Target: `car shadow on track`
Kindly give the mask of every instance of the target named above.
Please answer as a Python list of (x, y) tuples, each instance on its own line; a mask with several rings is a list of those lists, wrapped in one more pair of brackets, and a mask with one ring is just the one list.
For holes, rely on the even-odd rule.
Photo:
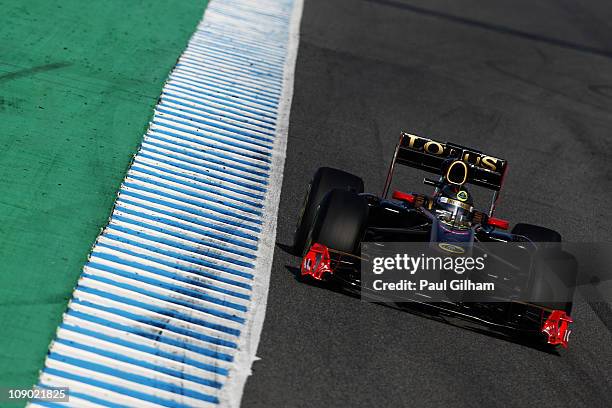
[[(513, 336), (507, 334), (490, 328), (485, 325), (464, 320), (453, 315), (433, 308), (425, 304), (415, 302), (398, 304), (394, 303), (370, 302), (380, 306), (402, 311), (413, 315), (431, 320), (505, 341), (534, 349), (555, 356), (560, 356), (558, 349), (545, 344)], [(285, 265), (286, 270), (293, 275), (296, 282), (321, 289), (327, 290), (360, 300), (361, 296), (358, 292), (346, 289), (344, 286), (333, 282), (324, 282), (311, 279), (306, 282), (301, 278), (300, 268), (293, 265)], [(277, 242), (276, 246), (285, 253), (296, 257), (296, 265), (299, 265), (298, 255), (294, 253), (293, 248), (289, 245)]]

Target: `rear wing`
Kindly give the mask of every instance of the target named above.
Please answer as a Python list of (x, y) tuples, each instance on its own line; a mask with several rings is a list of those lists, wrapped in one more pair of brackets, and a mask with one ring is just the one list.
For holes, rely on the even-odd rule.
[(465, 182), (495, 191), (490, 213), (492, 213), (498, 193), (502, 186), (504, 177), (507, 167), (507, 161), (484, 153), (480, 151), (451, 143), (444, 143), (402, 132), (393, 157), (383, 192), (383, 198), (387, 195), (392, 179), (395, 164), (401, 164), (443, 176), (445, 165), (448, 161), (453, 159), (463, 161), (469, 168), (469, 177)]

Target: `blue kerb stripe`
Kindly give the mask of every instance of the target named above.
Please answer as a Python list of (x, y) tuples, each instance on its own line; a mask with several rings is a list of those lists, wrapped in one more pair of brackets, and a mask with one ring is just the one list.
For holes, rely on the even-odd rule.
[[(196, 38), (195, 36), (193, 43), (188, 44), (189, 48), (193, 45), (204, 45), (210, 47), (216, 46), (222, 49), (234, 49), (242, 53), (249, 53), (253, 55), (275, 61), (280, 64), (284, 65), (286, 58), (286, 48), (278, 48), (274, 50), (261, 46), (261, 43), (244, 37), (238, 40), (226, 33), (222, 33), (214, 32), (208, 29), (204, 28)], [(274, 90), (279, 95), (280, 91)]]
[(139, 158), (138, 158), (133, 161), (132, 169), (158, 175), (170, 175), (175, 176), (176, 179), (187, 180), (191, 180), (196, 183), (200, 183), (224, 190), (230, 191), (240, 196), (244, 196), (256, 200), (261, 201), (265, 198), (261, 193), (257, 193), (247, 190), (234, 187), (224, 182), (218, 180), (214, 180), (209, 176), (201, 174), (191, 175), (193, 174), (182, 173), (171, 168), (159, 166), (158, 163), (154, 163), (146, 162)]
[[(201, 238), (196, 238), (187, 235), (183, 232), (175, 232), (162, 227), (152, 225), (144, 221), (139, 221), (116, 214), (112, 221), (120, 221), (137, 227), (141, 227), (167, 235), (171, 236), (198, 244), (207, 248), (211, 248), (221, 250), (228, 253), (251, 259), (257, 258), (253, 253), (231, 248), (221, 243), (206, 241)], [(248, 267), (252, 267), (251, 263), (238, 263), (233, 258), (212, 254), (210, 250), (200, 251), (187, 245), (179, 247), (187, 250), (212, 257), (218, 259)], [(149, 239), (147, 234), (142, 232), (138, 232), (128, 227), (119, 226), (114, 224), (111, 228), (119, 231), (160, 243), (173, 242), (172, 240), (160, 239)], [(172, 243), (172, 245), (181, 245)], [(155, 217), (150, 217), (154, 219)]]
[[(223, 106), (223, 109), (229, 112), (240, 114), (245, 112), (255, 116), (261, 120), (271, 124), (276, 124), (277, 116), (255, 110), (236, 104), (230, 104), (226, 102), (213, 100), (213, 104)], [(206, 103), (206, 101), (211, 102), (209, 97), (199, 98), (189, 94), (187, 96), (178, 94), (174, 91), (170, 89), (164, 89), (161, 97), (168, 96), (202, 105)], [(184, 69), (195, 74), (196, 71), (188, 69)]]
[[(247, 78), (248, 78), (248, 75), (234, 72), (225, 73), (218, 71), (214, 71), (214, 67), (208, 67), (196, 64), (190, 61), (185, 61), (185, 63), (180, 62), (176, 65), (176, 69), (180, 71), (185, 71), (194, 73), (196, 75), (209, 74), (213, 74), (220, 79), (242, 83), (246, 86), (250, 86), (254, 89), (263, 89), (270, 88), (275, 89), (274, 85), (268, 82), (264, 83), (264, 78), (257, 78), (263, 81), (259, 88), (252, 82), (237, 82)], [(236, 106), (240, 107), (241, 103), (231, 103), (230, 106)]]
[[(121, 202), (117, 202), (116, 207), (121, 210), (122, 213), (129, 214), (139, 218), (165, 224), (173, 227), (199, 234), (203, 237), (207, 237), (255, 251), (258, 245), (250, 243), (250, 240), (245, 241), (245, 238), (239, 239), (218, 234), (199, 227), (182, 222), (175, 221), (166, 217), (160, 216), (159, 214), (153, 215), (123, 207), (124, 201), (123, 199)], [(122, 219), (127, 220), (124, 222), (132, 222), (121, 216), (117, 215), (115, 219)], [(226, 248), (230, 252), (234, 251), (232, 249), (228, 248)], [(243, 252), (234, 252), (237, 254), (243, 254)], [(141, 222), (140, 223), (144, 225), (150, 225)], [(221, 247), (224, 249), (227, 247)]]
[[(148, 177), (144, 177), (130, 172), (129, 178), (138, 181), (171, 190), (215, 203), (224, 207), (232, 208), (244, 212), (260, 216), (262, 215), (261, 211), (248, 206), (237, 204), (227, 200), (224, 200), (220, 198), (197, 192), (188, 190), (188, 189), (154, 180)], [(218, 209), (217, 211), (230, 215), (235, 216), (235, 211)], [(233, 197), (220, 193), (216, 193), (223, 197), (233, 199)], [(187, 187), (195, 188), (195, 187), (187, 185)], [(185, 185), (187, 183), (176, 183)], [(259, 205), (257, 206), (260, 208), (263, 206)]]
[[(90, 395), (74, 391), (72, 388), (68, 392), (69, 399), (73, 397), (79, 398), (102, 406), (113, 408), (130, 408), (126, 406), (114, 403), (105, 400), (100, 398), (94, 397)], [(37, 387), (42, 388), (51, 389), (56, 387), (51, 385), (47, 385), (43, 382), (44, 383), (39, 383)], [(65, 407), (65, 405), (58, 403), (59, 404), (54, 404), (50, 406), (58, 406)], [(35, 400), (31, 400), (38, 404), (42, 404)], [(41, 405), (49, 406), (45, 404)]]
[(239, 311), (246, 312), (247, 308), (243, 305), (231, 302), (212, 296), (208, 294), (156, 279), (129, 272), (93, 261), (86, 263), (89, 267), (111, 273), (125, 278), (144, 283), (180, 294), (220, 305), (226, 307), (235, 309)]
[[(214, 136), (211, 132), (206, 131), (206, 133), (198, 128), (187, 122), (179, 121), (164, 117), (158, 117), (158, 119), (163, 119), (170, 123), (161, 122), (155, 119), (155, 116), (152, 123), (158, 126), (195, 135), (209, 140), (213, 140), (239, 149), (252, 152), (262, 156), (272, 156), (269, 151), (258, 149), (254, 147), (251, 147), (251, 145), (260, 147), (266, 149), (271, 149), (271, 146), (267, 146), (262, 144), (258, 144), (250, 141), (246, 143), (237, 143), (227, 140), (228, 138)], [(173, 125), (172, 123), (187, 125), (190, 128), (181, 128), (183, 127)], [(192, 130), (192, 128), (196, 128), (196, 130)]]
[[(239, 89), (250, 89), (267, 95), (274, 96), (278, 89), (280, 83), (277, 79), (269, 77), (265, 75), (252, 75), (243, 68), (235, 65), (225, 64), (215, 61), (214, 57), (208, 56), (206, 62), (198, 61), (186, 52), (183, 58), (179, 62), (181, 66), (177, 66), (177, 72), (188, 70), (204, 78), (218, 81), (235, 87)], [(187, 51), (192, 54), (199, 52), (199, 50), (193, 47), (188, 47)]]
[[(218, 205), (204, 203), (202, 200), (197, 200), (191, 199), (186, 193), (182, 196), (160, 191), (153, 188), (140, 185), (132, 182), (127, 181), (122, 184), (126, 187), (170, 198), (177, 201), (181, 201), (202, 208), (214, 211), (214, 212), (255, 224), (262, 224), (262, 219), (239, 214), (229, 209), (225, 209)], [(176, 188), (172, 189), (168, 188), (170, 190), (174, 192), (183, 193)], [(165, 188), (167, 188), (159, 183), (151, 183), (149, 184), (160, 185)], [(224, 223), (228, 221), (223, 218)]]
[[(229, 169), (225, 166), (221, 166), (178, 157), (174, 154), (162, 153), (150, 147), (154, 147), (161, 148), (154, 145), (149, 146), (149, 142), (145, 142), (141, 148), (139, 156), (170, 165), (189, 171), (200, 174), (226, 182), (254, 190), (265, 192), (266, 190), (267, 181), (257, 178), (246, 176)], [(210, 171), (215, 171), (222, 174), (214, 174)], [(244, 179), (250, 182), (239, 181), (240, 179)], [(164, 131), (156, 130), (159, 133), (165, 133)], [(172, 149), (162, 148), (166, 150), (172, 151)], [(158, 157), (153, 156), (150, 154), (157, 154)], [(165, 159), (164, 156), (171, 159), (172, 160)]]
[[(235, 259), (231, 256), (219, 255), (214, 249), (235, 254), (233, 255), (242, 256), (251, 260), (255, 259), (255, 255), (234, 249), (228, 248), (224, 245), (212, 242), (208, 242), (160, 228), (161, 227), (151, 226), (144, 222), (140, 222), (129, 219), (117, 214), (112, 221), (122, 221), (133, 225), (142, 227), (191, 242), (200, 245), (205, 248), (200, 249), (196, 247), (180, 243), (170, 239), (154, 236), (145, 232), (137, 231), (131, 228), (118, 225), (114, 223), (108, 226), (108, 230), (122, 232), (149, 241), (171, 246), (177, 248), (196, 254), (202, 255), (237, 265), (249, 268), (253, 267), (252, 263)], [(116, 238), (120, 241), (128, 238)]]
[(148, 133), (144, 143), (171, 151), (179, 154), (188, 156), (194, 159), (199, 159), (203, 162), (210, 162), (221, 166), (221, 168), (228, 167), (232, 169), (264, 178), (268, 178), (270, 158), (247, 154), (243, 154), (233, 149), (218, 149), (216, 143), (209, 143), (204, 139), (193, 138), (186, 136), (182, 137), (177, 134), (162, 129), (158, 129)]
[[(175, 306), (181, 306), (189, 309), (198, 311), (204, 314), (239, 323), (244, 323), (244, 318), (224, 312), (209, 308), (196, 305), (195, 303), (177, 299), (131, 285), (118, 282), (100, 276), (83, 273), (82, 277), (86, 278), (122, 289), (141, 294), (150, 301), (157, 299), (170, 304), (166, 307), (154, 306), (150, 303), (138, 301), (134, 299), (108, 292), (107, 290), (98, 289), (88, 286), (92, 283), (81, 281), (77, 287), (77, 290), (106, 298), (117, 302), (147, 310), (170, 317), (194, 323), (195, 324), (231, 334), (239, 331), (229, 327), (214, 323), (198, 318), (191, 317), (178, 309), (169, 309)], [(237, 344), (197, 333), (198, 338), (218, 344), (235, 348)]]
[[(179, 136), (163, 129), (157, 129), (152, 133), (150, 133), (143, 144), (144, 148), (149, 151), (156, 152), (157, 150), (151, 148), (153, 147), (175, 153), (169, 157), (173, 157), (176, 160), (185, 160), (182, 156), (189, 156), (188, 163), (210, 170), (197, 171), (197, 173), (211, 177), (210, 172), (212, 170), (239, 178), (246, 177), (250, 181), (259, 184), (265, 183), (265, 179), (269, 177), (267, 173), (253, 169), (265, 170), (266, 165), (260, 165), (223, 154), (217, 154), (213, 156), (222, 157), (222, 160), (207, 156), (215, 152), (212, 150), (207, 150), (206, 155), (200, 153), (191, 146), (165, 138), (159, 136), (164, 135), (174, 137)], [(217, 148), (213, 145), (207, 144), (195, 139), (185, 137), (181, 139), (200, 145), (204, 148), (212, 147)], [(269, 159), (262, 159), (258, 157), (253, 157), (252, 160), (258, 160), (262, 163), (268, 163)], [(236, 165), (237, 162), (246, 164), (244, 165)], [(227, 150), (229, 153), (234, 151)], [(250, 155), (241, 155), (247, 157)], [(242, 174), (238, 172), (247, 173)]]
[[(188, 60), (186, 56), (180, 67), (178, 65), (174, 72), (177, 73), (187, 74), (205, 81), (210, 81), (212, 85), (222, 85), (235, 90), (264, 96), (271, 99), (280, 97), (279, 93), (275, 88), (275, 84), (270, 82), (269, 78), (250, 78), (243, 73), (237, 72), (223, 72), (223, 67), (218, 65), (214, 66), (206, 67), (196, 64), (193, 59)], [(199, 51), (195, 48), (190, 46), (186, 50), (192, 53)], [(238, 103), (242, 102), (240, 99), (236, 98)]]
[(145, 260), (150, 261), (180, 270), (193, 273), (210, 279), (247, 289), (252, 290), (251, 284), (249, 284), (237, 281), (210, 273), (200, 269), (189, 267), (185, 267), (175, 262), (166, 261), (166, 260), (152, 256), (147, 255), (114, 245), (98, 242), (97, 245), (101, 247), (112, 249)]
[(228, 376), (228, 370), (216, 365), (207, 364), (178, 353), (163, 351), (157, 348), (134, 342), (124, 340), (116, 337), (110, 336), (100, 332), (73, 325), (63, 323), (59, 326), (63, 329), (88, 336), (96, 338), (100, 340), (135, 350), (145, 353), (175, 361), (207, 371), (216, 374), (224, 376)]
[(250, 88), (241, 86), (242, 87), (230, 86), (226, 81), (219, 78), (207, 78), (197, 77), (181, 70), (175, 72), (170, 76), (169, 81), (173, 82), (178, 82), (188, 87), (195, 92), (201, 92), (212, 96), (221, 95), (232, 98), (234, 100), (243, 100), (255, 106), (260, 106), (274, 111), (278, 107), (279, 97), (264, 90)]
[[(214, 93), (206, 90), (202, 91), (203, 90), (193, 89), (194, 87), (175, 81), (168, 82), (173, 87), (184, 90), (188, 92), (194, 93), (198, 93), (203, 96), (207, 96), (214, 99), (216, 101), (222, 101), (231, 103), (235, 103), (237, 98), (218, 93)], [(263, 104), (256, 102), (247, 101), (251, 103), (243, 105), (248, 106), (258, 111), (264, 112), (270, 115), (276, 115), (276, 109), (271, 109), (269, 104)]]
[[(151, 340), (185, 349), (205, 356), (229, 362), (233, 361), (233, 356), (189, 343), (188, 341), (181, 341), (168, 337), (164, 335), (165, 326), (157, 324), (151, 324), (148, 322), (143, 322), (142, 318), (137, 321), (148, 325), (160, 330), (154, 333), (134, 327), (125, 325), (89, 314), (72, 309), (68, 309), (67, 315), (118, 330), (124, 331)], [(100, 309), (95, 304), (74, 299), (73, 303), (81, 304)], [(184, 335), (187, 337), (193, 337)]]
[[(112, 240), (141, 248), (177, 259), (193, 263), (205, 267), (249, 279), (253, 279), (253, 274), (241, 271), (228, 267), (216, 264), (214, 261), (205, 260), (191, 255), (181, 254), (181, 253), (164, 249), (127, 238), (110, 233), (106, 233), (105, 237)], [(212, 257), (214, 259), (222, 260), (220, 256)], [(176, 242), (174, 246), (178, 248), (180, 247)], [(183, 246), (183, 250), (190, 251)], [(192, 253), (199, 254), (193, 250)], [(113, 227), (112, 229), (118, 230)]]
[[(233, 67), (242, 71), (253, 72), (257, 75), (270, 76), (278, 79), (282, 78), (282, 66), (280, 67), (274, 65), (262, 63), (256, 60), (246, 60), (243, 58), (230, 57), (227, 53), (214, 51), (200, 48), (199, 53), (203, 58), (198, 59), (189, 55), (185, 55), (185, 60), (194, 61), (195, 63), (202, 64), (201, 59), (207, 59), (217, 61), (221, 61), (224, 66)], [(187, 51), (194, 52), (196, 47), (189, 47)]]
[[(156, 213), (165, 215), (182, 220), (188, 223), (196, 225), (236, 237), (235, 242), (228, 239), (227, 241), (238, 245), (239, 242), (243, 242), (242, 239), (255, 242), (256, 243), (258, 241), (258, 237), (235, 228), (227, 227), (209, 222), (187, 215), (167, 210), (131, 200), (129, 196), (123, 193), (117, 200), (117, 206), (121, 206), (125, 203), (139, 208), (148, 210)], [(162, 202), (158, 200), (156, 204), (161, 205), (185, 212), (188, 211)], [(256, 244), (244, 244), (248, 247), (257, 245)], [(126, 211), (126, 208), (122, 207), (122, 211)], [(199, 214), (188, 213), (197, 216)]]
[(234, 118), (242, 117), (242, 121), (249, 123), (264, 124), (275, 130), (276, 118), (258, 113), (254, 113), (246, 112), (241, 109), (217, 103), (213, 101), (208, 101), (209, 98), (197, 99), (188, 94), (186, 95), (180, 95), (170, 89), (164, 89), (160, 98), (161, 102), (169, 102), (184, 106), (201, 111), (222, 116)]
[[(160, 118), (173, 121), (173, 122), (196, 128), (196, 129), (208, 132), (213, 132), (213, 134), (233, 140), (240, 141), (247, 145), (252, 145), (267, 149), (271, 149), (274, 142), (274, 138), (250, 129), (244, 129), (237, 127), (233, 127), (206, 119), (196, 118), (192, 116), (183, 114), (179, 112), (164, 112), (158, 107), (157, 112)], [(175, 82), (171, 85), (178, 88), (187, 88)]]
[[(213, 90), (219, 93), (236, 98), (240, 98), (253, 103), (262, 104), (273, 107), (277, 106), (279, 98), (265, 93), (232, 87), (224, 85), (218, 81), (215, 83), (212, 81), (207, 82), (195, 77), (186, 75), (179, 72), (175, 72), (170, 77), (172, 81), (181, 81), (196, 89)], [(270, 132), (271, 136), (274, 133)]]
[[(260, 216), (262, 211), (258, 211), (264, 207), (260, 200), (254, 201), (240, 195), (246, 195), (235, 189), (230, 194), (225, 190), (224, 186), (211, 183), (201, 183), (206, 185), (198, 184), (192, 180), (187, 180), (183, 177), (178, 177), (170, 175), (163, 171), (156, 171), (135, 163), (130, 170), (134, 178), (139, 180), (146, 181), (150, 180), (149, 176), (163, 179), (163, 180), (178, 184), (229, 199), (237, 201), (259, 210), (255, 210), (246, 206), (233, 204), (235, 208), (246, 212), (259, 213)], [(212, 200), (220, 203), (224, 203), (224, 201), (217, 199)], [(200, 197), (207, 197), (201, 194)], [(213, 188), (208, 186), (213, 184)]]
[[(259, 184), (267, 184), (268, 175), (259, 171), (246, 167), (232, 164), (233, 159), (222, 160), (218, 160), (214, 158), (202, 157), (188, 149), (175, 147), (171, 141), (161, 140), (169, 144), (158, 143), (160, 140), (150, 140), (148, 137), (143, 143), (140, 150), (140, 156), (144, 153), (156, 153), (173, 159), (173, 162), (185, 162), (193, 166), (193, 172), (211, 177), (219, 177), (223, 180), (247, 187), (253, 189), (262, 188)], [(162, 129), (157, 128), (152, 136), (159, 133), (171, 136), (178, 137), (175, 133)], [(211, 171), (219, 172), (223, 176), (212, 176)], [(163, 152), (159, 153), (159, 148), (172, 153)], [(163, 162), (163, 157), (156, 160)], [(242, 179), (252, 182), (239, 181)], [(212, 149), (217, 147), (211, 145)], [(230, 179), (228, 176), (234, 176)]]
[[(61, 377), (111, 391), (160, 405), (173, 408), (188, 408), (188, 406), (171, 400), (157, 397), (153, 395), (134, 390), (125, 386), (120, 386), (102, 381), (83, 376), (70, 373), (65, 371), (52, 368), (45, 368), (43, 372), (52, 375)], [(219, 402), (216, 397), (201, 395), (207, 399), (199, 398), (198, 399), (215, 403)], [(103, 371), (95, 370), (91, 367), (81, 367), (91, 369), (99, 372), (106, 373)], [(146, 385), (153, 386), (157, 385), (148, 381)], [(62, 360), (55, 355), (55, 359), (68, 362), (66, 360)], [(117, 376), (112, 371), (109, 375)], [(133, 381), (135, 379), (125, 378), (125, 379)], [(71, 365), (81, 366), (83, 365), (73, 364)], [(178, 390), (177, 394), (181, 394), (180, 390)]]
[[(168, 318), (179, 320), (222, 332), (238, 337), (240, 333), (238, 330), (226, 327), (203, 320), (187, 316), (177, 311), (160, 308), (118, 296), (109, 293), (84, 286), (78, 286), (77, 289), (85, 293), (89, 293), (128, 305), (138, 307), (163, 316), (154, 318), (152, 317), (146, 317), (122, 310), (115, 307), (111, 307), (102, 305), (78, 298), (73, 299), (73, 303), (79, 304), (109, 313), (167, 331), (182, 335), (214, 345), (227, 347), (233, 349), (237, 348), (236, 343), (221, 339), (213, 336), (200, 333), (193, 330), (180, 327), (174, 324), (170, 324)], [(230, 354), (211, 350), (211, 357), (227, 360)]]
[[(213, 72), (220, 77), (224, 75), (230, 75), (235, 78), (242, 79), (246, 82), (257, 83), (259, 80), (263, 86), (276, 88), (281, 86), (281, 78), (273, 73), (253, 68), (247, 68), (239, 66), (221, 63), (212, 58), (209, 57), (207, 61), (200, 61), (185, 52), (179, 63), (191, 66), (204, 71)], [(220, 72), (215, 72), (216, 69)]]
[[(158, 106), (157, 111), (163, 113), (185, 119), (191, 122), (201, 123), (202, 124), (213, 128), (217, 128), (223, 130), (223, 135), (232, 136), (240, 135), (245, 137), (238, 139), (241, 140), (249, 141), (249, 139), (264, 141), (268, 143), (274, 143), (274, 138), (270, 136), (269, 132), (264, 133), (247, 127), (224, 122), (220, 122), (218, 120), (212, 120), (201, 115), (187, 115), (183, 113), (168, 110), (163, 108), (163, 106)], [(175, 82), (174, 86), (181, 88)]]
[(70, 390), (69, 392), (69, 396), (79, 398), (83, 400), (91, 402), (95, 404), (110, 408), (130, 408), (130, 407), (105, 400), (86, 394)]
[[(232, 204), (234, 209), (246, 212), (250, 212), (256, 215), (261, 215), (261, 211), (242, 206), (238, 206), (234, 203), (210, 196), (206, 194), (194, 192), (186, 188), (175, 186), (159, 181), (155, 181), (150, 178), (142, 176), (134, 175), (131, 171), (128, 176), (141, 177), (137, 180), (147, 183), (157, 185), (166, 189), (175, 191), (187, 195), (192, 195), (198, 198), (201, 198), (205, 200), (214, 201), (224, 205), (228, 204)], [(226, 193), (218, 192), (217, 194), (230, 199), (239, 200), (239, 198), (236, 198)], [(157, 159), (153, 157), (149, 156), (145, 152), (142, 156), (152, 160), (156, 160), (163, 163), (167, 161)], [(230, 179), (213, 175), (209, 175), (201, 172), (200, 174), (214, 177), (223, 180), (232, 181)], [(268, 183), (264, 180), (256, 180), (260, 183)], [(160, 178), (169, 181), (168, 176)], [(186, 187), (197, 188), (192, 185), (186, 185)], [(185, 185), (185, 180), (180, 183), (176, 183)], [(154, 153), (161, 154), (157, 151), (153, 150)], [(173, 157), (167, 154), (166, 157)], [(258, 208), (262, 208), (261, 204)], [(210, 193), (215, 194), (215, 191)], [(233, 214), (234, 210), (230, 213)]]
[[(210, 209), (222, 214), (232, 217), (259, 224), (261, 224), (261, 220), (245, 215), (237, 214), (230, 210), (225, 210), (221, 209), (217, 210), (218, 206), (210, 206)], [(157, 184), (164, 188), (171, 189), (162, 183), (153, 182), (142, 177), (140, 177), (134, 174), (130, 174), (130, 180), (140, 181), (149, 184)], [(126, 182), (125, 185), (130, 187), (149, 192), (151, 192), (151, 188), (142, 186), (131, 182)], [(260, 211), (250, 210), (249, 212), (255, 216), (259, 215)], [(183, 192), (178, 188), (174, 187), (173, 190), (185, 195), (188, 193)], [(197, 194), (198, 198), (205, 200), (204, 196)], [(182, 196), (177, 196), (176, 201), (184, 197)], [(247, 212), (241, 208), (235, 208), (240, 211)], [(174, 196), (167, 192), (166, 196)], [(213, 200), (218, 204), (221, 200)], [(183, 201), (191, 202), (194, 200), (184, 200)], [(196, 196), (196, 194), (192, 192), (191, 196)], [(236, 207), (240, 207), (237, 204)], [(223, 222), (225, 222), (224, 218)]]
[[(161, 199), (140, 194), (136, 191), (121, 190), (119, 197), (121, 199), (126, 199), (126, 197), (131, 197), (168, 207), (193, 214), (197, 216), (215, 221), (224, 223), (228, 225), (245, 229), (258, 233), (262, 231), (259, 227), (242, 223), (237, 221), (229, 220), (224, 217), (194, 209), (194, 208)], [(180, 201), (170, 197), (167, 198), (177, 201)], [(256, 239), (258, 237), (252, 236)]]
[(280, 44), (273, 49), (269, 47), (262, 46), (261, 42), (258, 42), (246, 37), (238, 38), (238, 33), (232, 33), (230, 37), (227, 32), (214, 32), (204, 28), (194, 36), (193, 40), (188, 44), (188, 48), (195, 46), (213, 48), (222, 51), (228, 50), (237, 52), (239, 56), (247, 55), (252, 56), (257, 60), (273, 63), (284, 66), (286, 58), (286, 48)]
[(260, 41), (240, 35), (234, 32), (230, 33), (226, 32), (215, 32), (208, 28), (204, 28), (198, 33), (197, 33), (193, 40), (188, 46), (197, 45), (211, 47), (218, 47), (222, 50), (231, 49), (235, 50), (243, 55), (254, 55), (260, 58), (264, 58), (268, 60), (273, 61), (283, 66), (286, 59), (286, 48), (279, 44), (279, 46), (274, 48), (263, 46)]
[[(213, 107), (208, 107), (201, 102), (186, 98), (177, 99), (177, 97), (173, 97), (171, 92), (164, 92), (161, 97), (161, 102), (162, 104), (166, 102), (182, 106), (191, 110), (209, 113), (207, 114), (217, 115), (257, 126), (275, 131), (275, 121), (257, 115), (247, 116), (235, 113), (233, 110), (229, 110)], [(184, 101), (192, 101), (189, 103)]]
[(143, 385), (171, 392), (176, 394), (188, 396), (199, 400), (213, 402), (218, 402), (218, 400), (212, 396), (188, 389), (184, 387), (180, 387), (165, 381), (158, 380), (141, 375), (127, 372), (100, 364), (87, 361), (56, 352), (51, 351), (48, 357), (62, 362), (89, 370), (98, 372)]
[[(226, 67), (221, 64), (214, 64), (214, 58), (209, 57), (205, 63), (211, 62), (210, 67), (198, 62), (192, 57), (185, 55), (185, 58), (180, 61), (180, 66), (177, 65), (176, 72), (186, 71), (207, 79), (213, 79), (219, 82), (223, 82), (239, 89), (244, 89), (257, 91), (272, 96), (279, 96), (278, 81), (271, 78), (259, 77), (255, 78), (246, 73), (232, 67)], [(200, 51), (196, 48), (191, 46), (186, 49), (192, 53)]]
[(279, 95), (261, 88), (251, 87), (246, 84), (242, 85), (238, 85), (221, 78), (209, 75), (208, 76), (202, 75), (197, 76), (184, 70), (175, 70), (170, 77), (170, 80), (183, 80), (190, 83), (197, 83), (205, 89), (216, 90), (226, 95), (234, 97), (236, 99), (243, 99), (249, 102), (253, 101), (263, 101), (272, 104), (278, 104), (279, 100)]
[(73, 341), (61, 338), (57, 338), (55, 342), (71, 347), (112, 359), (122, 362), (158, 372), (197, 383), (215, 388), (221, 388), (222, 384), (218, 381), (214, 381), (183, 372), (181, 372), (162, 366), (154, 364), (125, 355)]
[(250, 296), (248, 295), (226, 289), (191, 278), (184, 277), (176, 273), (166, 271), (162, 269), (136, 262), (126, 260), (116, 256), (95, 250), (91, 254), (92, 264), (95, 259), (103, 259), (115, 263), (138, 269), (157, 275), (163, 276), (178, 281), (209, 290), (250, 301)]
[[(272, 161), (269, 155), (261, 154), (236, 147), (227, 147), (216, 141), (211, 141), (204, 136), (197, 134), (183, 135), (175, 132), (183, 130), (172, 127), (166, 124), (162, 124), (147, 135), (165, 134), (173, 137), (173, 140), (165, 140), (167, 143), (183, 147), (183, 149), (174, 149), (176, 152), (206, 161), (224, 166), (228, 166), (247, 173), (252, 172), (267, 177), (268, 173), (254, 171), (251, 167), (257, 167), (265, 171), (269, 170), (269, 163)], [(180, 142), (183, 140), (197, 145), (196, 147)], [(239, 162), (242, 166), (234, 164)], [(175, 129), (175, 131), (167, 130), (169, 129)], [(164, 127), (162, 130), (159, 127)]]
[(69, 391), (69, 395), (103, 406), (111, 408), (129, 408), (128, 406), (111, 402), (86, 394), (73, 391)]
[(214, 53), (214, 55), (224, 55), (234, 57), (235, 59), (243, 61), (248, 64), (260, 65), (274, 69), (281, 73), (283, 72), (280, 67), (284, 67), (284, 56), (273, 57), (269, 54), (261, 55), (263, 54), (257, 52), (252, 48), (225, 47), (220, 43), (213, 44), (202, 41), (195, 41), (187, 46), (189, 50), (199, 50), (208, 53)]

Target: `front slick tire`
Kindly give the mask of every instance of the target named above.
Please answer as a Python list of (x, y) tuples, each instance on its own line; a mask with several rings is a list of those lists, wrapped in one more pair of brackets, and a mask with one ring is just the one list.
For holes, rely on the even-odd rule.
[(364, 189), (364, 184), (362, 179), (356, 176), (338, 169), (323, 167), (316, 171), (308, 187), (306, 194), (294, 234), (293, 251), (296, 254), (301, 254), (309, 248), (305, 248), (309, 232), (311, 231), (317, 209), (324, 197), (331, 191), (335, 189), (339, 189), (359, 193), (363, 193)]
[(569, 315), (571, 315), (574, 294), (577, 278), (577, 266), (575, 258), (566, 252), (558, 249), (541, 249), (535, 255), (532, 270), (532, 279), (530, 286), (530, 297), (533, 302), (549, 309), (563, 310)]
[(535, 303), (550, 309), (564, 310), (569, 316), (573, 305), (573, 298), (577, 277), (577, 268), (575, 259), (569, 254), (563, 251), (561, 246), (562, 238), (561, 234), (556, 231), (543, 227), (531, 224), (519, 223), (512, 229), (511, 233), (522, 236), (537, 244), (538, 249), (533, 257), (532, 275), (530, 286), (530, 299)]
[(333, 249), (344, 252), (356, 254), (359, 250), (360, 243), (362, 239), (367, 222), (368, 214), (368, 206), (365, 199), (352, 191), (342, 190), (331, 190), (324, 198), (315, 216), (315, 219), (307, 241), (308, 248), (315, 243), (319, 243)]

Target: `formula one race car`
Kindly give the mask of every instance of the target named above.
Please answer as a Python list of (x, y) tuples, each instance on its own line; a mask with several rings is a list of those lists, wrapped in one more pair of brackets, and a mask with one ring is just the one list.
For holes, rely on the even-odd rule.
[[(393, 242), (421, 242), (480, 250), (483, 243), (500, 243), (505, 246), (513, 245), (519, 253), (499, 263), (510, 266), (478, 279), (496, 281), (497, 287), (495, 295), (486, 301), (470, 301), (470, 297), (431, 302), (418, 295), (405, 304), (414, 302), (435, 312), (484, 325), (510, 336), (546, 344), (567, 346), (577, 268), (573, 257), (562, 250), (560, 233), (547, 228), (523, 223), (516, 224), (508, 234), (509, 223), (493, 216), (495, 207), (507, 168), (507, 161), (461, 145), (439, 142), (403, 132), (395, 150), (381, 196), (365, 193), (362, 178), (340, 170), (326, 167), (319, 168), (309, 184), (294, 236), (293, 251), (303, 256), (299, 278), (328, 282), (333, 281), (348, 289), (358, 290), (362, 297), (367, 295), (361, 281), (363, 265), (370, 258), (362, 253), (362, 243), (374, 242), (378, 246)], [(388, 197), (396, 165), (403, 165), (436, 174), (436, 179), (425, 178), (424, 183), (434, 187), (432, 195), (395, 191)], [(487, 211), (476, 210), (468, 183), (493, 192)]]

